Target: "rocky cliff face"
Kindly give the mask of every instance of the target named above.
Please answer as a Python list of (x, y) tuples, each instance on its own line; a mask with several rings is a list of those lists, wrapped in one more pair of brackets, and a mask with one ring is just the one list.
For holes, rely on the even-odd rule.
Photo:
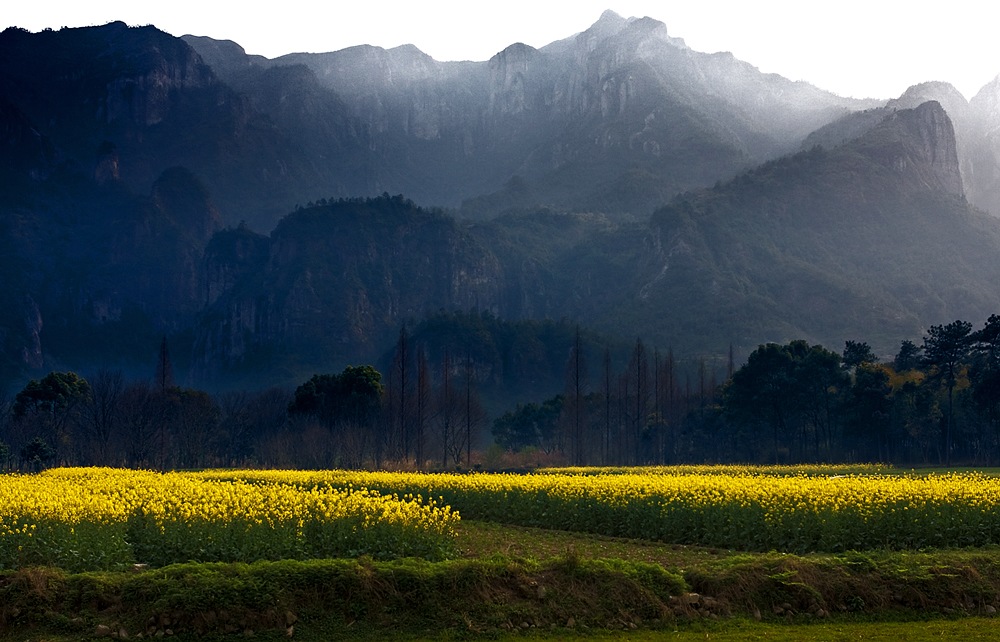
[(538, 61), (541, 55), (536, 49), (522, 43), (515, 43), (494, 56), (489, 62), (489, 90), (487, 104), (487, 111), (494, 118), (521, 114), (535, 107), (534, 100), (535, 95), (529, 77), (529, 71), (533, 62)]
[(934, 101), (942, 106), (952, 123), (955, 135), (956, 147), (964, 194), (971, 204), (996, 216), (1000, 216), (1000, 134), (1000, 83), (995, 81), (984, 88), (969, 102), (951, 84), (940, 82), (928, 82), (911, 87), (903, 95), (880, 108), (854, 113), (818, 130), (805, 139), (803, 147), (807, 149), (817, 143), (830, 149), (860, 136), (882, 122), (885, 117), (898, 110), (913, 109), (926, 102)]
[(230, 293), (240, 284), (254, 281), (254, 276), (260, 274), (266, 264), (270, 245), (267, 237), (252, 232), (244, 223), (240, 226), (220, 231), (213, 236), (205, 251), (204, 266), (204, 296), (200, 304), (206, 308), (214, 305), (221, 297)]
[[(964, 192), (954, 129), (951, 120), (939, 103), (933, 101), (924, 103), (914, 109), (894, 112), (861, 141), (875, 141), (867, 149), (877, 159), (916, 181), (925, 189), (939, 191), (962, 197)], [(891, 143), (882, 143), (888, 137), (895, 140)]]
[(237, 229), (216, 235), (209, 248), (209, 308), (199, 329), (197, 353), (201, 375), (208, 378), (217, 371), (259, 365), (260, 359), (275, 358), (275, 350), (297, 354), (296, 360), (333, 359), (346, 363), (372, 353), (385, 343), (406, 319), (419, 319), (436, 310), (478, 310), (519, 317), (508, 305), (509, 280), (505, 267), (489, 249), (452, 219), (422, 210), (401, 198), (383, 198), (364, 201), (342, 202), (303, 209), (286, 217), (267, 240)]
[[(202, 307), (203, 272), (201, 262), (208, 239), (218, 230), (221, 221), (202, 184), (188, 171), (178, 167), (163, 173), (147, 196), (134, 196), (108, 173), (98, 172), (98, 176), (67, 174), (61, 167), (47, 178), (31, 179), (20, 196), (26, 200), (0, 201), (0, 272), (3, 276), (0, 311), (0, 387), (25, 373), (55, 367), (63, 363), (86, 363), (102, 354), (105, 362), (127, 361), (156, 341), (153, 337), (189, 327)], [(8, 190), (6, 198), (18, 195)]]
[[(109, 125), (122, 120), (141, 127), (157, 125), (170, 117), (172, 111), (178, 108), (176, 97), (185, 93), (210, 87), (215, 83), (215, 77), (194, 51), (175, 40), (165, 40), (157, 46), (159, 56), (143, 50), (133, 51), (126, 48), (116, 52), (122, 59), (118, 62), (131, 72), (111, 78), (106, 84), (103, 98), (95, 115)], [(109, 26), (112, 33), (107, 35), (114, 40), (118, 38), (129, 29), (119, 22)]]
[(96, 28), (65, 29), (34, 34), (12, 28), (0, 33), (0, 74), (4, 79), (3, 94), (61, 146), (71, 153), (93, 154), (101, 141), (90, 138), (96, 128), (142, 138), (142, 131), (184, 113), (184, 102), (191, 94), (208, 89), (224, 92), (197, 54), (182, 42), (151, 27), (131, 28), (120, 21)]
[[(49, 176), (53, 170), (57, 161), (57, 153), (51, 141), (37, 130), (30, 121), (15, 105), (0, 98), (0, 174), (8, 185), (25, 180), (36, 182)], [(0, 198), (8, 194), (0, 193)]]

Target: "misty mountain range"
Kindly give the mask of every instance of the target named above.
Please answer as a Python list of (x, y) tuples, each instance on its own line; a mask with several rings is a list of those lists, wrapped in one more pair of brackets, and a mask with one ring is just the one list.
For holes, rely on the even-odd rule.
[(654, 19), (626, 19), (607, 11), (589, 30), (538, 49), (515, 43), (485, 62), (437, 62), (410, 45), (388, 50), (366, 45), (324, 54), (293, 54), (271, 60), (249, 55), (236, 43), (114, 24), (34, 33), (11, 27), (0, 34), (0, 379), (6, 385), (49, 370), (113, 365), (143, 372), (165, 334), (188, 380), (204, 385), (289, 383), (383, 355), (401, 325), (441, 311), (481, 310), (505, 319), (568, 318), (608, 337), (644, 340), (688, 356), (747, 353), (759, 343), (803, 338), (838, 349), (846, 338), (867, 341), (885, 355), (934, 324), (961, 318), (979, 323), (998, 309), (1000, 287), (1000, 79), (967, 100), (947, 83), (924, 83), (889, 101), (857, 101), (760, 71), (730, 55), (694, 52)]

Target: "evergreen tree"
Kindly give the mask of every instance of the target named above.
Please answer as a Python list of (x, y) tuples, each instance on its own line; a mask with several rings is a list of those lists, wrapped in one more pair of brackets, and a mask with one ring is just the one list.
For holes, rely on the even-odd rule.
[(894, 359), (893, 366), (896, 371), (901, 373), (911, 370), (915, 370), (921, 366), (921, 349), (910, 340), (903, 340), (900, 345), (900, 349)]
[(923, 344), (923, 364), (931, 369), (931, 378), (942, 381), (947, 390), (946, 421), (944, 435), (944, 464), (949, 467), (953, 448), (954, 422), (954, 390), (956, 386), (960, 369), (969, 355), (972, 345), (971, 331), (973, 326), (967, 321), (957, 320), (949, 324), (933, 326), (929, 328)]

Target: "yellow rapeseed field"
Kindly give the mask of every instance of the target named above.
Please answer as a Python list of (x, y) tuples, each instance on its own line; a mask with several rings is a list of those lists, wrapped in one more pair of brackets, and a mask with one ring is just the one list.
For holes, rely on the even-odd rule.
[(258, 559), (307, 558), (370, 555), (377, 558), (420, 556), (435, 559), (451, 555), (458, 514), (447, 507), (413, 498), (400, 499), (362, 488), (341, 489), (329, 486), (304, 488), (278, 483), (250, 483), (240, 479), (211, 480), (188, 473), (163, 473), (110, 469), (65, 468), (47, 471), (37, 475), (5, 475), (0, 478), (0, 569), (48, 563), (72, 570), (111, 568), (132, 562), (159, 565), (182, 561), (250, 561)]
[(73, 570), (107, 568), (134, 562), (161, 565), (179, 561), (240, 561), (369, 555), (379, 558), (418, 556), (437, 559), (454, 554), (454, 533), (460, 516), (512, 524), (734, 549), (796, 552), (986, 546), (1000, 544), (1000, 480), (987, 474), (893, 474), (881, 468), (681, 467), (649, 469), (571, 469), (528, 475), (334, 471), (273, 471), (229, 470), (177, 473), (97, 469), (55, 469), (38, 475), (0, 475), (0, 568), (49, 563)]
[(436, 474), (338, 471), (285, 473), (266, 472), (210, 473), (206, 475), (237, 475), (244, 479), (274, 480), (278, 477), (299, 486), (322, 485), (373, 488), (385, 493), (430, 495), (460, 510), (464, 518), (742, 550), (775, 550), (793, 552), (962, 547), (1000, 544), (1000, 479), (978, 473), (914, 475), (890, 474), (882, 467), (728, 467), (721, 471), (712, 467), (638, 468), (603, 473), (593, 469), (525, 475), (493, 474)]

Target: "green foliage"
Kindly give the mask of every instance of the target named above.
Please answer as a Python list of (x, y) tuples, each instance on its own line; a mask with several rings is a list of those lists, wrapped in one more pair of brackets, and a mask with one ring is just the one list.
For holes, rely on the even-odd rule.
[(30, 411), (38, 411), (54, 414), (64, 412), (73, 406), (86, 400), (90, 394), (90, 387), (86, 380), (80, 377), (75, 372), (51, 372), (40, 380), (32, 380), (19, 392), (15, 398), (13, 409), (14, 417), (22, 417)]
[[(829, 433), (833, 419), (831, 414), (840, 393), (847, 386), (848, 378), (841, 368), (840, 356), (818, 345), (809, 346), (805, 341), (797, 340), (784, 345), (770, 344), (761, 346), (750, 355), (745, 365), (735, 372), (725, 390), (724, 408), (734, 422), (747, 424), (770, 433), (774, 463), (779, 463), (781, 446), (790, 447), (790, 442), (803, 426), (809, 426), (816, 436), (815, 444), (819, 442), (825, 432)], [(816, 446), (799, 442), (800, 457), (806, 456), (807, 449)]]
[(916, 369), (921, 365), (922, 357), (921, 348), (915, 345), (913, 341), (906, 339), (901, 341), (899, 350), (894, 358), (893, 365), (896, 371), (903, 372)]
[(957, 374), (957, 369), (964, 361), (972, 348), (972, 325), (969, 321), (957, 320), (947, 325), (932, 325), (928, 330), (922, 347), (923, 363), (926, 367), (933, 368), (938, 376), (942, 377), (949, 387), (954, 387)]
[(883, 461), (888, 459), (891, 446), (892, 390), (890, 382), (890, 370), (883, 366), (863, 361), (856, 368), (853, 381), (847, 393), (844, 412), (845, 431), (848, 435), (873, 438), (879, 449), (875, 458)]
[(381, 375), (372, 365), (348, 366), (339, 374), (318, 374), (297, 388), (288, 410), (290, 415), (306, 415), (315, 417), (329, 426), (347, 422), (360, 425), (372, 420), (378, 410), (383, 389), (381, 381)]
[[(505, 529), (508, 537), (494, 547), (480, 547), (478, 558), (434, 564), (411, 560), (387, 563), (364, 560), (328, 560), (242, 564), (181, 564), (152, 572), (69, 574), (52, 568), (4, 574), (0, 595), (9, 615), (0, 624), (0, 633), (15, 639), (75, 640), (93, 636), (96, 624), (119, 625), (132, 638), (169, 629), (179, 637), (233, 637), (251, 630), (258, 639), (291, 635), (303, 640), (354, 639), (503, 639), (526, 636), (513, 631), (526, 621), (540, 638), (635, 639), (721, 639), (826, 640), (837, 636), (855, 639), (989, 639), (995, 630), (995, 618), (977, 617), (995, 598), (1000, 580), (991, 552), (941, 552), (922, 554), (873, 553), (802, 557), (776, 554), (736, 555), (725, 551), (648, 545), (635, 542), (558, 534), (557, 547), (579, 546), (575, 560), (541, 553), (531, 542), (550, 539), (549, 532)], [(538, 561), (495, 554), (512, 540), (523, 543)], [(604, 559), (600, 552), (612, 546), (626, 560)], [(795, 614), (776, 614), (773, 608), (786, 602)], [(469, 541), (482, 541), (482, 530), (472, 528)], [(752, 622), (755, 609), (765, 622)], [(639, 628), (623, 635), (630, 622)]]
[(959, 369), (964, 363), (972, 347), (972, 323), (965, 321), (957, 320), (944, 326), (938, 325), (929, 328), (922, 347), (923, 364), (930, 369), (931, 379), (943, 382), (948, 391), (946, 413), (945, 442), (943, 446), (945, 454), (944, 458), (946, 465), (950, 465), (953, 446), (953, 423), (954, 417), (953, 396)]
[(554, 449), (558, 435), (558, 423), (563, 410), (563, 397), (559, 395), (540, 403), (518, 404), (516, 408), (503, 414), (493, 422), (492, 433), (497, 443), (508, 450), (515, 451), (530, 447), (538, 448), (548, 453)]
[(847, 340), (845, 346), (842, 356), (842, 363), (847, 368), (854, 368), (865, 363), (876, 363), (878, 360), (871, 347), (867, 343)]
[(56, 455), (55, 451), (42, 437), (36, 437), (20, 449), (19, 454), (20, 461), (31, 470), (37, 471), (44, 467), (54, 459)]

